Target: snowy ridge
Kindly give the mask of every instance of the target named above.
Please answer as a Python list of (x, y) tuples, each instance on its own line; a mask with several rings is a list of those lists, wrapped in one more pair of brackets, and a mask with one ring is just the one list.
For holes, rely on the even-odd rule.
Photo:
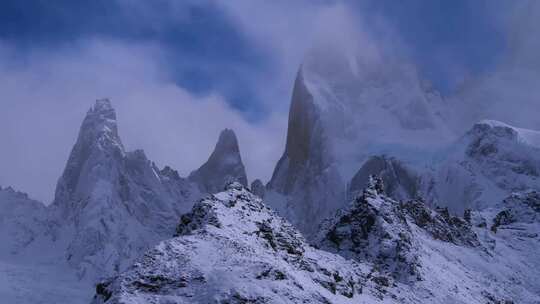
[[(231, 184), (226, 191), (207, 197), (196, 204), (191, 212), (183, 216), (177, 230), (177, 236), (161, 243), (149, 251), (124, 273), (103, 282), (97, 286), (93, 304), (136, 303), (418, 303), (518, 303), (537, 304), (540, 290), (533, 279), (540, 274), (539, 261), (529, 259), (540, 253), (539, 242), (538, 194), (517, 194), (505, 202), (510, 206), (525, 206), (535, 213), (535, 217), (517, 217), (511, 222), (500, 222), (496, 234), (487, 223), (498, 217), (496, 209), (481, 213), (468, 213), (466, 219), (451, 216), (446, 209), (432, 210), (421, 201), (399, 203), (384, 195), (381, 179), (372, 179), (370, 186), (347, 210), (341, 211), (322, 228), (319, 241), (320, 249), (316, 249), (307, 244), (296, 229), (263, 204), (261, 200), (237, 183)], [(525, 233), (517, 227), (527, 227)]]
[(540, 131), (531, 130), (522, 128), (518, 128), (499, 121), (493, 120), (483, 120), (479, 122), (478, 121), (477, 125), (486, 125), (494, 129), (502, 129), (510, 131), (515, 133), (518, 141), (531, 146), (540, 148)]
[(499, 203), (507, 196), (516, 191), (525, 191), (531, 189), (540, 190), (540, 147), (536, 145), (540, 132), (516, 128), (500, 122), (487, 120), (477, 123), (442, 156), (442, 160), (436, 163), (428, 170), (423, 171), (421, 188), (427, 199), (434, 205), (446, 206), (454, 212), (462, 213), (464, 209), (469, 208), (478, 210), (487, 208)]
[[(370, 266), (370, 279), (376, 283), (375, 290), (380, 291), (380, 300), (386, 303), (538, 303), (540, 288), (532, 281), (540, 274), (539, 261), (530, 257), (537, 255), (540, 249), (537, 193), (515, 194), (505, 200), (505, 204), (515, 209), (507, 214), (519, 214), (523, 216), (511, 216), (511, 221), (497, 220), (504, 217), (493, 208), (484, 212), (467, 212), (465, 219), (449, 215), (447, 209), (431, 210), (420, 200), (399, 203), (386, 196), (380, 179), (373, 179), (370, 186), (352, 204), (348, 209), (341, 211), (322, 226), (319, 238), (320, 247)], [(500, 223), (505, 232), (495, 234), (486, 222)], [(512, 248), (520, 248), (515, 253)]]
[(146, 254), (127, 271), (118, 277), (98, 285), (94, 303), (156, 303), (166, 301), (173, 303), (357, 303), (361, 290), (359, 268), (344, 259), (310, 247), (296, 230), (267, 207), (256, 197), (236, 182), (225, 191), (206, 198), (197, 203), (189, 214), (183, 216), (175, 238), (161, 243)]

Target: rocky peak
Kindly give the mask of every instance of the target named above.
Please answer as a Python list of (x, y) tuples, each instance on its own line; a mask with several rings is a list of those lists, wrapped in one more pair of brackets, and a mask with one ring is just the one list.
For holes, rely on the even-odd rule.
[(54, 204), (61, 207), (64, 217), (66, 217), (77, 209), (73, 204), (89, 196), (91, 190), (88, 186), (97, 180), (100, 177), (111, 178), (110, 174), (111, 168), (117, 165), (125, 155), (124, 148), (118, 135), (118, 131), (115, 111), (108, 99), (101, 99), (96, 101), (94, 106), (89, 109), (81, 125), (77, 140), (71, 152), (64, 171), (57, 184), (55, 196)]
[(350, 198), (356, 197), (368, 184), (369, 180), (372, 175), (380, 176), (386, 186), (386, 192), (390, 197), (399, 200), (413, 199), (418, 193), (419, 177), (410, 169), (401, 162), (395, 158), (383, 155), (381, 156), (372, 156), (367, 160), (353, 177), (349, 185), (348, 194)]
[(306, 167), (311, 166), (313, 171), (317, 171), (321, 170), (325, 167), (323, 163), (323, 143), (319, 118), (319, 111), (314, 103), (314, 100), (305, 83), (303, 75), (303, 70), (301, 67), (297, 75), (294, 86), (289, 113), (287, 137), (285, 150), (275, 169), (271, 180), (269, 184), (271, 188), (281, 193), (288, 194), (294, 190), (295, 185), (300, 177), (299, 172), (306, 169)]
[(226, 190), (207, 197), (196, 204), (191, 211), (182, 217), (175, 237), (161, 243), (148, 252), (125, 273), (97, 285), (93, 303), (161, 302), (165, 301), (177, 303), (271, 303), (353, 303), (362, 292), (362, 274), (353, 262), (311, 247), (294, 227), (276, 214), (238, 182), (227, 184)]
[(108, 100), (98, 100), (88, 112), (82, 124), (77, 141), (72, 150), (64, 172), (58, 182), (54, 201), (55, 221), (60, 229), (66, 229), (73, 232), (73, 238), (67, 240), (66, 258), (71, 266), (77, 269), (77, 273), (80, 277), (117, 273), (147, 248), (163, 238), (172, 235), (180, 214), (190, 209), (192, 202), (201, 196), (195, 185), (179, 177), (178, 173), (170, 168), (166, 168), (160, 171), (152, 161), (148, 159), (143, 150), (125, 151), (118, 134), (115, 111)]
[(215, 193), (221, 191), (229, 183), (235, 181), (247, 187), (247, 177), (245, 172), (245, 168), (242, 162), (238, 142), (234, 131), (230, 129), (224, 129), (220, 134), (219, 138), (214, 150), (205, 164), (190, 174), (189, 179), (198, 184), (202, 192), (211, 193)]
[[(435, 211), (426, 206), (422, 199), (399, 203), (385, 194), (383, 179), (370, 175), (367, 186), (359, 196), (353, 201), (348, 209), (341, 210), (332, 218), (323, 223), (318, 239), (322, 247), (348, 258), (352, 258), (360, 262), (367, 262), (373, 264), (373, 272), (396, 280), (405, 281), (416, 280), (421, 278), (419, 270), (421, 266), (418, 254), (418, 249), (421, 245), (422, 236), (417, 233), (422, 230), (433, 239), (458, 245), (474, 247), (479, 247), (480, 243), (470, 224), (463, 219), (449, 215), (447, 208)], [(413, 229), (414, 226), (421, 229)]]
[(116, 113), (109, 99), (98, 99), (93, 106), (88, 111), (80, 129), (79, 135), (79, 139), (84, 140), (86, 144), (91, 145), (95, 143), (99, 144), (103, 148), (109, 143), (117, 146), (123, 149), (118, 133)]
[(319, 242), (322, 248), (339, 254), (347, 258), (352, 258), (360, 262), (367, 262), (372, 264), (374, 276), (381, 275), (388, 276), (397, 280), (413, 281), (420, 277), (418, 270), (419, 262), (415, 247), (413, 235), (404, 215), (400, 211), (398, 202), (384, 195), (384, 185), (382, 179), (374, 176), (370, 176), (368, 184), (364, 191), (352, 202), (349, 208), (338, 212), (336, 216), (323, 223), (319, 237)]

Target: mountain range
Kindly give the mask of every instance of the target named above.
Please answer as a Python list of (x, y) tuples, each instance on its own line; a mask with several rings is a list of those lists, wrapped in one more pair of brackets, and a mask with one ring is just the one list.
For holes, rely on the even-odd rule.
[(298, 71), (292, 94), (285, 150), (267, 184), (256, 178), (249, 186), (235, 131), (223, 129), (207, 162), (184, 178), (168, 166), (159, 169), (141, 150), (126, 151), (119, 136), (116, 112), (108, 99), (97, 100), (86, 115), (57, 186), (53, 203), (47, 206), (9, 187), (0, 190), (0, 295), (11, 303), (488, 303), (540, 303), (540, 258), (540, 133), (492, 120), (480, 120), (458, 127), (454, 105), (429, 86), (410, 65), (355, 57), (336, 56), (323, 58), (309, 55)]

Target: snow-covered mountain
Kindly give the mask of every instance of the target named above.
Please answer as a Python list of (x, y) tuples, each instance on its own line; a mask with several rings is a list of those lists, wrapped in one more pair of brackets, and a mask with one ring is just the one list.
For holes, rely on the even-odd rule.
[(480, 210), (501, 202), (503, 198), (516, 191), (524, 191), (530, 189), (540, 190), (540, 132), (518, 128), (496, 121), (485, 120), (477, 123), (461, 138), (442, 153), (423, 177), (423, 190), (428, 200), (435, 205), (447, 206), (455, 212), (462, 213), (464, 209), (469, 208)]
[(160, 244), (148, 252), (127, 271), (119, 276), (98, 285), (94, 303), (305, 303), (355, 303), (355, 298), (361, 293), (359, 268), (355, 267), (353, 262), (309, 246), (298, 231), (262, 203), (261, 199), (253, 195), (238, 183), (233, 183), (224, 191), (206, 198), (197, 203), (191, 212), (183, 217), (177, 229), (177, 236)]
[[(431, 210), (420, 200), (402, 203), (385, 196), (381, 179), (371, 179), (370, 185), (351, 205), (326, 222), (319, 235), (319, 249), (310, 246), (293, 226), (270, 209), (257, 197), (237, 183), (231, 184), (226, 191), (210, 196), (196, 204), (190, 213), (182, 217), (175, 237), (161, 243), (148, 252), (121, 275), (102, 282), (96, 288), (94, 304), (115, 303), (382, 303), (538, 303), (540, 289), (533, 279), (540, 274), (540, 261), (530, 258), (540, 253), (538, 234), (540, 230), (538, 202), (538, 194), (513, 197), (506, 202), (513, 211), (504, 210), (500, 212), (515, 214), (507, 219), (493, 210), (489, 213), (473, 213), (467, 220), (452, 216), (445, 209)], [(510, 259), (509, 250), (515, 246), (521, 249)]]
[(389, 62), (382, 59), (338, 54), (332, 57), (326, 52), (313, 52), (305, 61), (298, 72), (293, 91), (289, 115), (289, 123), (285, 151), (277, 165), (267, 188), (272, 192), (267, 198), (269, 203), (305, 232), (313, 233), (318, 222), (345, 204), (347, 193), (347, 184), (371, 155), (386, 154), (414, 160), (418, 158), (417, 152), (424, 152), (449, 142), (453, 137), (441, 113), (444, 103), (440, 95), (425, 85), (412, 66), (397, 62)]
[(71, 152), (63, 174), (58, 183), (53, 207), (57, 213), (56, 221), (61, 231), (71, 239), (65, 254), (67, 259), (79, 272), (80, 276), (112, 274), (122, 269), (149, 246), (172, 234), (174, 225), (181, 213), (190, 209), (192, 202), (200, 196), (196, 186), (185, 179), (178, 177), (169, 169), (161, 171), (147, 158), (142, 150), (126, 152), (119, 137), (115, 111), (108, 100), (98, 100), (93, 108), (89, 110), (82, 124), (77, 141)]
[[(122, 271), (136, 258), (160, 241), (173, 235), (180, 216), (190, 210), (195, 201), (210, 191), (227, 181), (238, 181), (247, 184), (244, 168), (241, 162), (237, 140), (232, 130), (223, 131), (217, 146), (208, 163), (202, 166), (198, 178), (189, 179), (180, 177), (176, 171), (167, 166), (161, 170), (140, 150), (129, 152), (125, 150), (119, 135), (115, 111), (108, 99), (97, 100), (84, 119), (64, 171), (58, 182), (54, 201), (50, 206), (31, 200), (24, 194), (8, 188), (0, 190), (0, 237), (2, 241), (0, 266), (7, 265), (5, 281), (23, 280), (24, 284), (37, 286), (42, 277), (27, 273), (27, 269), (36, 269), (36, 273), (58, 277), (60, 273), (65, 274), (65, 281), (74, 281), (75, 288), (80, 290), (73, 298), (73, 303), (85, 297), (95, 281)], [(40, 292), (50, 294), (39, 301), (59, 302), (65, 301), (59, 287), (52, 287), (45, 284)], [(19, 292), (10, 290), (14, 298), (20, 298), (22, 303), (34, 302), (31, 292)]]
[(464, 134), (456, 134), (455, 111), (441, 96), (422, 81), (413, 67), (394, 60), (313, 52), (298, 71), (293, 91), (285, 150), (267, 186), (256, 179), (247, 190), (248, 181), (235, 132), (223, 129), (209, 160), (185, 178), (169, 166), (159, 169), (141, 150), (126, 151), (120, 139), (115, 111), (108, 99), (98, 100), (87, 113), (56, 190), (54, 202), (48, 207), (11, 188), (0, 188), (0, 296), (11, 303), (88, 303), (97, 281), (93, 303), (524, 303), (539, 304), (540, 248), (540, 133), (491, 120), (478, 121)]
[(476, 123), (466, 132), (467, 125), (455, 126), (457, 117), (466, 113), (456, 113), (457, 104), (450, 104), (421, 79), (412, 66), (387, 58), (354, 56), (329, 52), (315, 51), (308, 56), (298, 72), (293, 91), (289, 115), (287, 139), (285, 150), (276, 167), (265, 192), (265, 200), (309, 237), (317, 233), (318, 224), (343, 206), (367, 184), (368, 177), (373, 174), (382, 176), (388, 186), (388, 194), (399, 200), (412, 199), (421, 194), (430, 205), (448, 207), (452, 213), (461, 214), (468, 208), (480, 210), (496, 204), (514, 191), (539, 188), (539, 132), (510, 126), (501, 122), (486, 120)]

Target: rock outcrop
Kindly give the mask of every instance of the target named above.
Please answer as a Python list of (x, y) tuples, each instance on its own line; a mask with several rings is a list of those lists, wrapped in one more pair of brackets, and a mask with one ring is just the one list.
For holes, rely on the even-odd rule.
[(419, 191), (420, 177), (410, 168), (406, 166), (396, 158), (384, 156), (373, 156), (369, 158), (352, 178), (348, 188), (348, 197), (353, 198), (360, 194), (362, 190), (368, 186), (370, 176), (374, 175), (378, 176), (384, 181), (385, 187), (385, 193), (389, 196), (397, 200), (406, 200), (413, 199), (420, 194)]
[(207, 161), (201, 167), (190, 174), (188, 179), (193, 182), (198, 184), (202, 193), (216, 193), (222, 191), (227, 184), (231, 182), (238, 182), (247, 187), (248, 184), (247, 177), (241, 157), (237, 138), (233, 130), (226, 129), (221, 132), (217, 143), (214, 150)]

